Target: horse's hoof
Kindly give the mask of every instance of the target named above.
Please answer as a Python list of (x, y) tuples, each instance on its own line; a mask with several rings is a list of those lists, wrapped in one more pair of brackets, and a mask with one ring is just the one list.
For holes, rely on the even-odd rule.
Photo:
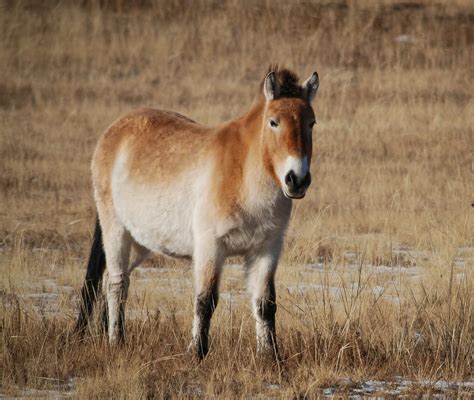
[(192, 340), (188, 346), (188, 352), (200, 362), (201, 361), (205, 358), (208, 352), (208, 346), (204, 346), (200, 343), (194, 340)]

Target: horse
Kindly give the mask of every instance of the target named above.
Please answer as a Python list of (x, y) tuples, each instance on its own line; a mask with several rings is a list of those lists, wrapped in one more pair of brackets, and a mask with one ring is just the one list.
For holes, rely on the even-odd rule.
[(194, 276), (194, 315), (190, 350), (201, 360), (208, 352), (210, 321), (218, 302), (218, 288), (222, 270), (227, 256), (244, 256), (246, 278), (256, 325), (257, 352), (277, 354), (275, 320), (277, 305), (274, 279), (294, 200), (303, 198), (311, 182), (312, 130), (316, 121), (312, 103), (319, 86), (319, 78), (316, 71), (301, 85), (296, 74), (287, 69), (271, 67), (261, 83), (256, 99), (248, 112), (237, 118), (216, 127), (204, 126), (176, 112), (145, 108), (134, 111), (115, 121), (99, 139), (91, 164), (94, 195), (98, 217), (82, 294), (81, 306), (76, 331), (83, 332), (90, 318), (103, 273), (107, 270), (106, 292), (108, 316), (108, 339), (111, 346), (124, 341), (125, 306), (129, 285), (130, 272), (153, 252), (192, 259)]

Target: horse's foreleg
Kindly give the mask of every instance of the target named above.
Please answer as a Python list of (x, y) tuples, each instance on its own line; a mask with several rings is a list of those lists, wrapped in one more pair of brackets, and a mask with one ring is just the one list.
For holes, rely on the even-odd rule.
[(211, 318), (218, 302), (218, 293), (219, 281), (224, 257), (219, 254), (219, 250), (215, 248), (210, 249), (209, 242), (195, 250), (194, 261), (195, 289), (195, 299), (193, 328), (192, 332), (193, 338), (190, 347), (196, 353), (198, 358), (201, 359), (205, 357), (208, 351), (209, 331)]
[(275, 317), (277, 306), (274, 279), (281, 248), (281, 243), (278, 241), (264, 250), (247, 258), (247, 284), (251, 297), (252, 308), (256, 322), (256, 328), (257, 348), (258, 352), (271, 354), (277, 358), (278, 354), (276, 339)]

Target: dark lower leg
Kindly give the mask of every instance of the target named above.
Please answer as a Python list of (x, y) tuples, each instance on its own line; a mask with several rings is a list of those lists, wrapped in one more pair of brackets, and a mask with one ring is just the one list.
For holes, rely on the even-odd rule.
[(258, 350), (261, 352), (273, 352), (275, 356), (278, 356), (276, 340), (275, 316), (277, 307), (276, 304), (276, 298), (274, 282), (270, 281), (265, 289), (262, 297), (256, 299), (254, 304), (256, 317), (257, 343)]
[(203, 359), (208, 352), (209, 333), (210, 323), (213, 313), (217, 305), (218, 299), (218, 293), (217, 284), (214, 287), (205, 291), (200, 293), (196, 298), (195, 307), (195, 314), (193, 328), (193, 340), (196, 352), (199, 359)]

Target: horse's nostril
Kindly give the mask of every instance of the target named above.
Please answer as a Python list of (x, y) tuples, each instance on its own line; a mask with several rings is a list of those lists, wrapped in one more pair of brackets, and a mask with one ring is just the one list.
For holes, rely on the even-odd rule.
[(290, 187), (292, 187), (296, 186), (296, 176), (292, 170), (289, 172), (288, 172), (285, 178), (285, 183)]
[(304, 187), (308, 187), (310, 185), (311, 181), (311, 174), (308, 172), (306, 176), (303, 179), (302, 184)]

